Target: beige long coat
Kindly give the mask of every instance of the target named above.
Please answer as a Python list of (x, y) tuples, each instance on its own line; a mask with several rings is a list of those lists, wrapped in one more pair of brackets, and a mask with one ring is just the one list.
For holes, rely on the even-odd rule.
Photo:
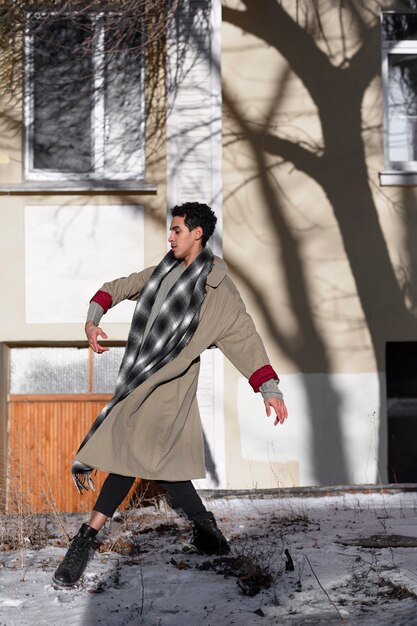
[[(214, 265), (207, 279), (206, 295), (201, 308), (199, 325), (192, 339), (177, 357), (154, 374), (114, 407), (94, 434), (77, 455), (76, 459), (100, 470), (128, 476), (139, 476), (146, 479), (179, 481), (206, 477), (203, 437), (196, 395), (201, 353), (209, 347), (217, 346), (245, 377), (249, 378), (256, 370), (270, 363), (262, 342), (233, 282), (227, 274), (227, 264), (216, 256)], [(126, 298), (135, 301), (154, 268), (149, 268), (141, 272), (104, 284), (102, 290), (112, 295), (112, 307)]]

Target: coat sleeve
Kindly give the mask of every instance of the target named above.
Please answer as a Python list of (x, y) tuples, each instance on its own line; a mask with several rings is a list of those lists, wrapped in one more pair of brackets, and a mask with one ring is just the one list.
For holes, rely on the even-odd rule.
[(223, 288), (227, 290), (224, 315), (225, 322), (215, 344), (233, 364), (249, 381), (255, 391), (259, 391), (260, 385), (267, 380), (278, 378), (270, 364), (268, 356), (261, 338), (256, 330), (253, 320), (248, 313), (237, 289), (231, 279), (227, 276)]
[(153, 271), (153, 266), (137, 273), (133, 273), (128, 276), (104, 283), (102, 287), (96, 293), (93, 297), (90, 302), (95, 302), (101, 306), (105, 313), (112, 307), (124, 300), (136, 300)]

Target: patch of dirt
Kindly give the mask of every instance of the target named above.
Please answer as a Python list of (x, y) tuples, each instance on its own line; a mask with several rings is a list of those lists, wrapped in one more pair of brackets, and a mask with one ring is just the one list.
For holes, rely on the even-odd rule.
[(124, 556), (133, 556), (147, 552), (144, 541), (142, 538), (143, 535), (150, 535), (154, 532), (156, 535), (171, 534), (176, 534), (179, 530), (177, 525), (173, 523), (164, 523), (154, 526), (150, 526), (142, 529), (131, 531), (128, 536), (121, 536), (115, 539), (110, 537), (101, 542), (97, 542), (97, 550), (99, 553), (110, 552), (114, 552)]
[(46, 515), (35, 515), (35, 514), (21, 515), (9, 514), (0, 516), (0, 551), (6, 552), (24, 548), (28, 548), (38, 550), (44, 548), (49, 542), (51, 534), (48, 527), (48, 519)]
[(176, 559), (172, 558), (171, 557), (170, 564), (171, 564), (175, 566), (178, 570), (183, 570), (190, 569), (190, 564), (183, 561), (176, 561)]
[(303, 515), (292, 515), (294, 516), (280, 517), (271, 516), (270, 523), (273, 525), (278, 525), (282, 528), (301, 529), (307, 528), (310, 522), (307, 516)]
[(237, 584), (244, 595), (253, 596), (259, 593), (262, 589), (266, 589), (270, 587), (273, 579), (271, 573), (265, 568), (260, 567), (252, 558), (241, 555), (236, 557), (219, 557), (211, 560), (204, 561), (201, 565), (197, 565), (196, 568), (201, 570), (206, 571), (211, 569), (227, 578), (231, 576), (237, 578)]
[(114, 541), (108, 540), (98, 545), (97, 549), (98, 553), (113, 552), (126, 556), (133, 556), (138, 554), (142, 552), (141, 547), (138, 542), (135, 541), (134, 538), (120, 537)]
[(383, 595), (388, 599), (392, 599), (403, 600), (409, 598), (413, 598), (416, 596), (405, 587), (401, 585), (396, 585), (390, 581), (382, 578), (378, 582), (378, 587), (383, 589)]
[(168, 532), (178, 532), (179, 530), (178, 526), (174, 523), (163, 523), (154, 527), (150, 527), (144, 528), (138, 531), (137, 530), (137, 534), (146, 534), (150, 533), (155, 532), (158, 534), (162, 534)]
[(337, 543), (347, 546), (357, 546), (367, 548), (395, 548), (399, 547), (404, 548), (410, 548), (417, 547), (417, 537), (413, 537), (396, 535), (373, 535), (369, 537), (342, 540), (338, 540)]
[(374, 611), (376, 607), (384, 605), (388, 606), (394, 601), (401, 601), (409, 599), (415, 599), (415, 595), (402, 584), (396, 584), (381, 575), (381, 571), (372, 567), (358, 574), (354, 574), (350, 580), (344, 585), (339, 587), (335, 587), (331, 590), (338, 595), (336, 604), (340, 606), (350, 606), (353, 598), (361, 613), (366, 613)]

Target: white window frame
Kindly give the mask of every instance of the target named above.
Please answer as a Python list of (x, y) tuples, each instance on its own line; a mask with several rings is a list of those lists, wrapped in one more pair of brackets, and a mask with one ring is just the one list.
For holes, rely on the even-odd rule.
[[(91, 113), (92, 119), (92, 152), (93, 168), (91, 172), (85, 173), (40, 169), (34, 168), (33, 136), (35, 114), (34, 105), (34, 83), (32, 79), (34, 72), (33, 44), (34, 38), (27, 29), (24, 39), (24, 47), (25, 69), (23, 86), (24, 90), (24, 105), (23, 109), (24, 127), (24, 176), (26, 180), (40, 181), (107, 180), (144, 180), (145, 176), (145, 110), (144, 77), (145, 64), (143, 54), (140, 61), (141, 68), (140, 91), (141, 95), (140, 106), (140, 134), (142, 138), (142, 148), (136, 162), (135, 170), (136, 176), (132, 171), (126, 172), (113, 172), (104, 168), (104, 145), (108, 136), (109, 122), (105, 112), (103, 82), (104, 84), (104, 16), (112, 13), (97, 12), (89, 15), (97, 30), (95, 40), (95, 50), (93, 56), (95, 97)], [(42, 12), (27, 13), (28, 18), (42, 17)]]
[(391, 162), (389, 155), (389, 121), (388, 117), (389, 107), (388, 99), (389, 87), (389, 59), (390, 55), (401, 54), (417, 54), (417, 34), (416, 39), (398, 40), (388, 40), (384, 38), (383, 24), (382, 22), (384, 15), (391, 14), (404, 15), (408, 14), (413, 15), (417, 15), (416, 11), (386, 11), (381, 13), (381, 38), (382, 60), (382, 84), (384, 111), (383, 128), (384, 144), (384, 171), (379, 173), (380, 183), (382, 186), (389, 185), (417, 185), (417, 160), (409, 161), (399, 161)]

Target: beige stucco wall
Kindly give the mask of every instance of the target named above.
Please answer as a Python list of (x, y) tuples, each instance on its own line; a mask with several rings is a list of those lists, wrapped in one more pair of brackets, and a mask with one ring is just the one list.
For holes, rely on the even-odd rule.
[[(0, 192), (0, 230), (1, 234), (0, 261), (0, 281), (3, 286), (0, 296), (0, 341), (63, 341), (84, 340), (83, 324), (54, 324), (46, 323), (26, 324), (25, 312), (25, 206), (31, 205), (63, 206), (84, 206), (92, 208), (103, 205), (142, 205), (144, 209), (144, 240), (137, 245), (144, 245), (145, 267), (157, 263), (166, 251), (166, 182), (164, 149), (159, 137), (156, 147), (150, 139), (148, 146), (146, 181), (157, 185), (157, 193), (90, 194), (62, 194), (56, 193), (40, 194), (14, 191), (10, 194)], [(23, 145), (20, 103), (10, 107), (10, 103), (3, 103), (3, 116), (0, 115), (2, 132), (0, 140), (0, 184), (4, 186), (23, 183)], [(129, 329), (129, 324), (111, 324), (108, 334), (111, 340), (125, 340)], [(111, 232), (104, 243), (111, 256)], [(101, 282), (97, 282), (97, 289), (101, 286)], [(88, 300), (85, 305), (87, 311)]]
[[(25, 243), (24, 210), (26, 205), (65, 205), (84, 206), (109, 205), (143, 204), (145, 208), (145, 262), (146, 266), (155, 264), (165, 252), (164, 240), (165, 224), (161, 216), (162, 212), (155, 199), (151, 202), (148, 196), (135, 195), (134, 197), (99, 196), (95, 197), (75, 196), (70, 199), (59, 196), (31, 196), (29, 200), (26, 196), (0, 197), (0, 221), (2, 233), (2, 242), (0, 260), (0, 277), (3, 287), (0, 299), (0, 341), (30, 341), (35, 340), (44, 341), (84, 340), (83, 324), (27, 324), (25, 318)], [(129, 324), (113, 324), (108, 339), (118, 340), (127, 338)], [(98, 290), (102, 283), (97, 283)], [(85, 304), (87, 312), (88, 300)], [(61, 304), (65, 308), (65, 301)]]

